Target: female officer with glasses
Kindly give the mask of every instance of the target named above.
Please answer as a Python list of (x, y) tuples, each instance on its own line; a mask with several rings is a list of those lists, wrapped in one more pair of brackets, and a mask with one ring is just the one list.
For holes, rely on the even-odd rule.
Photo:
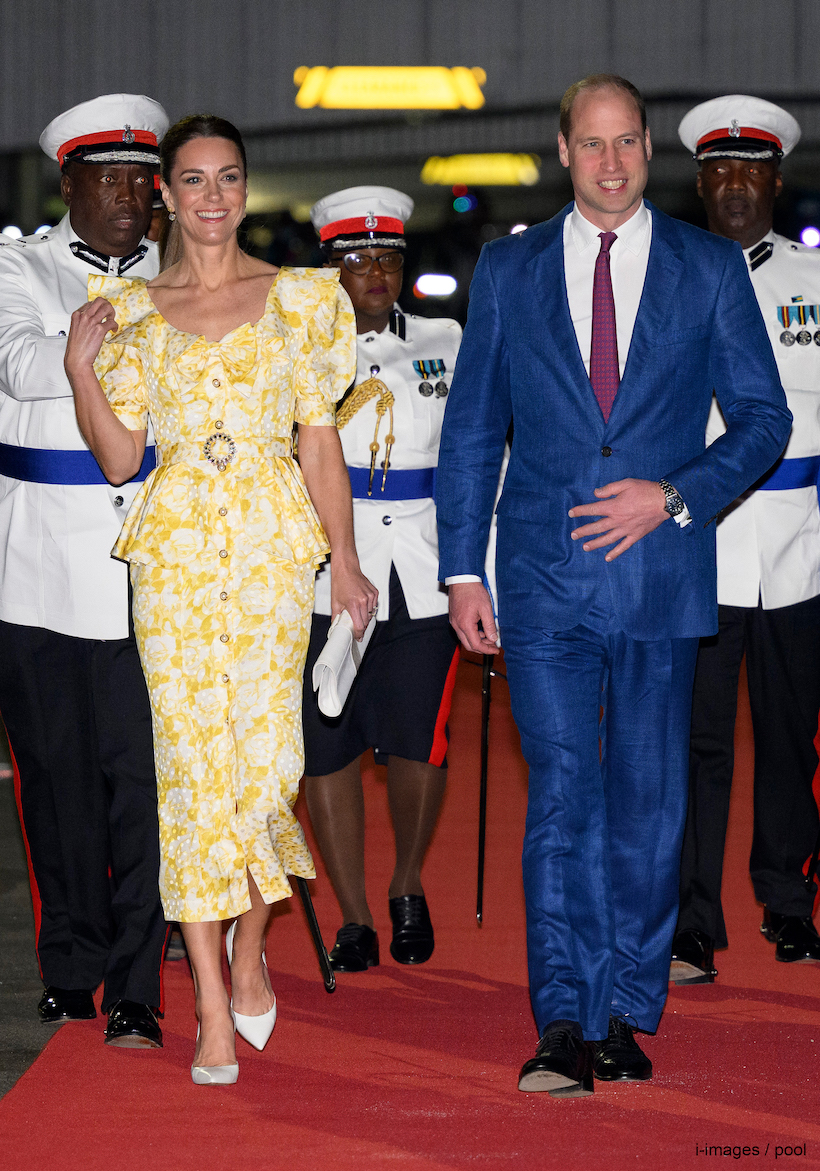
[(356, 546), (362, 571), (379, 590), (375, 629), (344, 711), (334, 720), (321, 714), (310, 682), (313, 666), (329, 631), (331, 564), (319, 571), (303, 702), (306, 757), (305, 795), (313, 829), (342, 911), (343, 923), (329, 958), (336, 971), (363, 971), (379, 962), (378, 941), (365, 893), (363, 793), (359, 758), (372, 747), (377, 763), (386, 764), (389, 805), (395, 833), (396, 863), (388, 893), (392, 929), (391, 956), (401, 964), (424, 963), (431, 956), (435, 941), (419, 872), (438, 817), (446, 780), (447, 721), (458, 658), (457, 642), (447, 618), (447, 596), (438, 582), (438, 552), (434, 487), (440, 430), (462, 331), (456, 321), (405, 316), (396, 303), (401, 289), (405, 247), (404, 226), (414, 207), (410, 197), (385, 187), (355, 187), (329, 195), (313, 206), (311, 218), (329, 265), (336, 266), (355, 309), (358, 335), (356, 382), (337, 408), (336, 422), (352, 484)]

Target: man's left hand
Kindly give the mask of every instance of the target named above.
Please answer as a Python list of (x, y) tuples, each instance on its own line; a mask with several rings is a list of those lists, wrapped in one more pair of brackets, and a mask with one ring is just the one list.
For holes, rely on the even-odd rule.
[(595, 497), (607, 503), (592, 503), (574, 507), (569, 512), (570, 518), (594, 516), (601, 519), (573, 530), (571, 534), (573, 540), (584, 540), (583, 550), (590, 551), (619, 542), (604, 558), (609, 563), (669, 518), (669, 513), (665, 510), (666, 495), (657, 482), (629, 478), (614, 482), (595, 489)]

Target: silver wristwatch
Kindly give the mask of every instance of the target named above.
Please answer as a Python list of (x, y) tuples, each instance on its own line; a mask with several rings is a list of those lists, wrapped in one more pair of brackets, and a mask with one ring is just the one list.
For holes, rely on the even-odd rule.
[(682, 513), (685, 507), (683, 499), (672, 485), (664, 479), (657, 481), (666, 496), (665, 509), (670, 516), (674, 517)]

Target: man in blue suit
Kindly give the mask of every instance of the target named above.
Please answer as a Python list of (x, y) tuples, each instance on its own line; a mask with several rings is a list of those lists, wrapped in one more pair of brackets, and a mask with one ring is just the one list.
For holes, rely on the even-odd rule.
[[(515, 434), (498, 515), (497, 567), (499, 615), (514, 714), (531, 775), (523, 857), (530, 990), (539, 1037), (536, 1055), (522, 1067), (518, 1088), (572, 1097), (592, 1092), (594, 1080), (646, 1080), (653, 1070), (632, 1031), (655, 1032), (664, 1006), (677, 904), (679, 858), (686, 809), (690, 704), (698, 638), (717, 630), (714, 517), (766, 471), (783, 451), (792, 421), (740, 247), (669, 218), (642, 200), (652, 148), (642, 99), (631, 83), (613, 75), (597, 75), (572, 85), (562, 100), (559, 155), (573, 182), (575, 200), (552, 220), (485, 246), (472, 283), (469, 316), (449, 398), (441, 445), (437, 495), (441, 577), (449, 584), (451, 621), (467, 649), (488, 654), (497, 648), (491, 599), (480, 582), (499, 469), (510, 421)], [(705, 450), (704, 432), (714, 389), (728, 424), (726, 434)]]

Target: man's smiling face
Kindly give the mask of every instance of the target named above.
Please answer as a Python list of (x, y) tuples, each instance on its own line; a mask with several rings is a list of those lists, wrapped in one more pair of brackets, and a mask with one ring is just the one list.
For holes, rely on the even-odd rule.
[(605, 230), (614, 230), (630, 218), (641, 201), (648, 177), (648, 162), (652, 154), (649, 131), (642, 128), (640, 111), (631, 96), (620, 89), (608, 87), (580, 92), (572, 107), (569, 140), (559, 133), (559, 157), (562, 165), (569, 168), (578, 210), (590, 221)]

